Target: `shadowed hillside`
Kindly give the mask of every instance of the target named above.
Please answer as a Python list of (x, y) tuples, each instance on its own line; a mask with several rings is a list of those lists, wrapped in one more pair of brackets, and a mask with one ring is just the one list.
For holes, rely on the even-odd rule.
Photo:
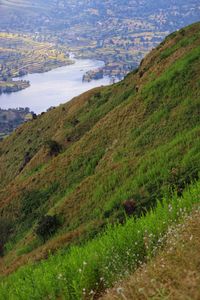
[[(109, 222), (125, 222), (125, 214), (137, 217), (144, 214), (164, 196), (170, 197), (175, 191), (180, 197), (186, 186), (198, 179), (200, 164), (200, 115), (200, 84), (199, 80), (200, 62), (200, 24), (198, 23), (172, 34), (145, 58), (138, 69), (131, 73), (122, 81), (112, 86), (97, 88), (74, 99), (68, 103), (39, 116), (34, 120), (21, 126), (9, 137), (0, 143), (0, 202), (1, 230), (6, 233), (1, 245), (3, 257), (0, 261), (0, 269), (2, 273), (9, 273), (30, 260), (39, 260), (47, 257), (49, 253), (73, 243), (82, 243), (93, 237)], [(38, 223), (46, 214), (57, 217), (59, 225), (53, 233), (41, 240), (37, 233)]]

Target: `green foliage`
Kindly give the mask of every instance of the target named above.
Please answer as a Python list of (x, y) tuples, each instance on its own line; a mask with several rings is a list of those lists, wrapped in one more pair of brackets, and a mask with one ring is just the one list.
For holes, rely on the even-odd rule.
[(48, 151), (51, 156), (55, 156), (59, 154), (62, 148), (60, 144), (57, 141), (53, 140), (49, 140), (45, 142), (45, 146), (48, 150)]
[(190, 187), (191, 188), (183, 193), (183, 197), (179, 198), (175, 196), (171, 199), (163, 199), (162, 202), (158, 202), (157, 207), (139, 219), (136, 220), (132, 218), (128, 220), (125, 225), (116, 225), (113, 227), (109, 226), (103, 234), (81, 247), (73, 246), (68, 253), (62, 252), (36, 265), (29, 265), (20, 269), (16, 273), (1, 281), (0, 290), (0, 299), (4, 300), (9, 299), (16, 299), (25, 300), (31, 295), (32, 299), (43, 299), (47, 297), (56, 298), (61, 297), (68, 300), (82, 299), (85, 294), (86, 298), (93, 296), (100, 291), (111, 286), (115, 282), (131, 272), (139, 265), (157, 252), (162, 245), (165, 238), (164, 236), (172, 225), (182, 221), (186, 215), (190, 213), (195, 206), (200, 204), (199, 193), (200, 195), (200, 181)]
[(191, 37), (188, 37), (182, 38), (175, 44), (171, 47), (161, 52), (160, 57), (161, 59), (165, 59), (172, 55), (174, 53), (179, 49), (183, 47), (187, 47), (189, 45), (193, 43), (197, 40), (198, 40), (199, 34), (198, 32), (198, 34)]
[(12, 231), (11, 229), (12, 225), (11, 227), (11, 221), (9, 219), (5, 218), (1, 218), (0, 221), (0, 256), (3, 256), (4, 252), (4, 247), (7, 241), (8, 241)]
[(36, 230), (36, 234), (45, 241), (54, 234), (57, 230), (60, 224), (59, 220), (58, 219), (56, 215), (52, 216), (46, 215), (48, 216), (43, 216), (39, 221)]
[(37, 238), (35, 239), (29, 244), (25, 245), (18, 249), (16, 253), (17, 255), (18, 256), (19, 256), (29, 253), (35, 249), (36, 248), (42, 245), (43, 241), (41, 239)]
[[(166, 109), (171, 109), (176, 106), (179, 102), (180, 97), (185, 96), (191, 96), (191, 91), (188, 87), (188, 82), (190, 86), (190, 78), (195, 77), (197, 74), (195, 68), (199, 66), (200, 56), (200, 47), (195, 47), (181, 59), (176, 61), (172, 66), (168, 69), (157, 79), (147, 84), (144, 89), (142, 94), (147, 104), (147, 111), (151, 112), (160, 106)], [(191, 67), (193, 64), (193, 68)]]
[(59, 186), (58, 183), (55, 182), (48, 188), (41, 190), (36, 190), (28, 191), (24, 192), (22, 200), (21, 209), (21, 222), (26, 221), (28, 227), (35, 220), (41, 217), (42, 215), (45, 211), (45, 205), (47, 201), (51, 196), (54, 192), (55, 193)]

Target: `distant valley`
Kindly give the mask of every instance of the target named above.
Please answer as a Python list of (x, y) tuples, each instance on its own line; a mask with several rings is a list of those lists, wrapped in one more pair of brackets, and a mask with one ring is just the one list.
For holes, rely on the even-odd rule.
[(94, 0), (85, 1), (81, 0), (71, 1), (56, 0), (52, 1), (40, 0), (33, 1), (29, 0), (14, 1), (6, 0), (2, 0), (0, 4), (0, 27), (6, 32), (10, 31), (13, 32), (31, 33), (36, 40), (43, 41), (48, 41), (67, 46), (73, 52), (78, 56), (86, 58), (93, 58), (105, 61), (105, 66), (104, 71), (105, 75), (116, 76), (121, 79), (129, 72), (137, 66), (144, 55), (161, 42), (167, 34), (191, 23), (199, 20), (200, 12), (200, 5), (198, 0), (179, 0), (175, 1), (153, 0), (104, 1)]
[[(51, 43), (43, 42), (38, 42), (33, 40), (30, 35), (19, 34), (15, 34), (0, 32), (0, 94), (5, 93), (17, 92), (18, 91), (26, 88), (30, 85), (29, 81), (20, 80), (19, 77), (32, 73), (40, 73), (48, 71), (52, 69), (66, 65), (73, 64), (73, 62), (69, 57), (68, 51), (63, 47), (62, 48), (57, 47)], [(12, 79), (18, 77), (18, 81)]]

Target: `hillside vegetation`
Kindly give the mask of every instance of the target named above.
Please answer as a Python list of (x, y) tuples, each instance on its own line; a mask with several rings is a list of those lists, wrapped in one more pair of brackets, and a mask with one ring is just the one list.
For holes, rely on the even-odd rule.
[(200, 237), (199, 233), (200, 227), (200, 214), (199, 210), (196, 210), (179, 224), (167, 232), (166, 239), (166, 245), (162, 250), (158, 252), (157, 256), (137, 270), (134, 274), (124, 280), (112, 290), (108, 290), (106, 295), (101, 298), (101, 300), (115, 300), (124, 298), (129, 299), (135, 299), (139, 300), (154, 299), (161, 300), (165, 299), (174, 300), (187, 299), (198, 300), (200, 293), (199, 251), (200, 245)]
[[(0, 270), (3, 275), (10, 274), (24, 264), (50, 257), (46, 262), (33, 266), (22, 268), (2, 283), (2, 295), (6, 296), (8, 289), (13, 299), (27, 299), (28, 294), (33, 295), (33, 299), (41, 299), (65, 295), (63, 299), (80, 299), (84, 287), (87, 295), (98, 285), (98, 291), (112, 284), (118, 277), (118, 272), (121, 268), (123, 277), (129, 264), (133, 270), (137, 265), (132, 257), (128, 261), (124, 254), (128, 250), (123, 248), (126, 243), (143, 261), (147, 255), (144, 240), (145, 229), (152, 231), (155, 236), (154, 244), (166, 231), (170, 222), (176, 222), (179, 209), (190, 211), (193, 203), (199, 203), (199, 183), (194, 183), (199, 180), (200, 160), (200, 83), (199, 79), (200, 63), (200, 22), (172, 34), (145, 58), (138, 69), (131, 73), (122, 81), (112, 86), (97, 88), (88, 92), (20, 127), (9, 137), (0, 143), (0, 181), (1, 249)], [(119, 256), (119, 264), (111, 268), (111, 273), (106, 274), (104, 269), (113, 254), (109, 248), (116, 233), (117, 241), (115, 258)], [(126, 223), (117, 229), (107, 229), (109, 233), (90, 242), (108, 223)], [(85, 260), (84, 255), (92, 262), (85, 277), (78, 270)], [(54, 280), (59, 273), (61, 266), (69, 284)], [(168, 206), (171, 202), (174, 211), (173, 218), (169, 213)], [(51, 254), (62, 248), (62, 252), (51, 258)], [(157, 200), (166, 199), (162, 204), (157, 206)], [(135, 217), (126, 222), (126, 215)], [(105, 284), (101, 283), (101, 278), (108, 278)], [(153, 212), (147, 213), (152, 207), (157, 207)], [(132, 228), (138, 227), (139, 236)], [(187, 193), (183, 192), (193, 183)], [(132, 242), (139, 243), (136, 248)], [(74, 245), (71, 251), (68, 245)], [(95, 255), (99, 251), (99, 260)], [(41, 274), (47, 274), (43, 280)], [(45, 218), (46, 214), (53, 218)], [(142, 218), (135, 221), (142, 214)], [(156, 219), (154, 224), (151, 218)], [(25, 286), (21, 291), (20, 286)]]
[[(21, 268), (17, 272), (2, 280), (0, 287), (0, 299), (5, 300), (14, 299), (27, 300), (31, 294), (31, 299), (65, 299), (69, 300), (82, 299), (97, 299), (105, 289), (113, 285), (116, 281), (120, 281), (154, 256), (162, 246), (170, 232), (174, 231), (174, 238), (178, 237), (174, 229), (174, 225), (184, 221), (187, 215), (192, 211), (195, 206), (197, 207), (196, 211), (199, 215), (200, 203), (200, 186), (199, 182), (185, 192), (181, 198), (163, 199), (162, 203), (159, 202), (155, 210), (148, 213), (139, 219), (130, 218), (124, 226), (118, 224), (113, 227), (108, 227), (104, 234), (80, 247), (75, 246), (71, 247), (69, 251), (63, 251), (36, 265), (32, 264)], [(198, 270), (199, 254), (193, 251), (196, 270)], [(198, 294), (198, 284), (195, 282), (193, 294)], [(177, 271), (173, 268), (172, 275)], [(182, 268), (179, 261), (178, 267)], [(134, 297), (131, 299), (139, 299)], [(175, 276), (171, 278), (175, 279)]]

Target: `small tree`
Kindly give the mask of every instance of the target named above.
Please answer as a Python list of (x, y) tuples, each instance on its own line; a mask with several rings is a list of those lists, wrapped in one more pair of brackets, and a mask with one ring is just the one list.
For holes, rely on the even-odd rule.
[(38, 223), (38, 225), (36, 229), (36, 234), (45, 241), (53, 235), (57, 230), (60, 225), (60, 223), (57, 217), (58, 216), (52, 216), (46, 215), (48, 216), (43, 216)]
[(45, 142), (45, 145), (48, 150), (50, 155), (52, 156), (54, 155), (58, 155), (60, 153), (61, 149), (61, 147), (57, 141), (53, 140), (49, 140)]
[(132, 200), (128, 200), (123, 203), (123, 207), (127, 215), (129, 216), (133, 215), (136, 211), (137, 206), (137, 202), (136, 201), (131, 199)]
[(11, 233), (11, 223), (8, 219), (2, 218), (0, 221), (0, 256), (3, 256), (4, 254), (4, 246), (8, 240)]

